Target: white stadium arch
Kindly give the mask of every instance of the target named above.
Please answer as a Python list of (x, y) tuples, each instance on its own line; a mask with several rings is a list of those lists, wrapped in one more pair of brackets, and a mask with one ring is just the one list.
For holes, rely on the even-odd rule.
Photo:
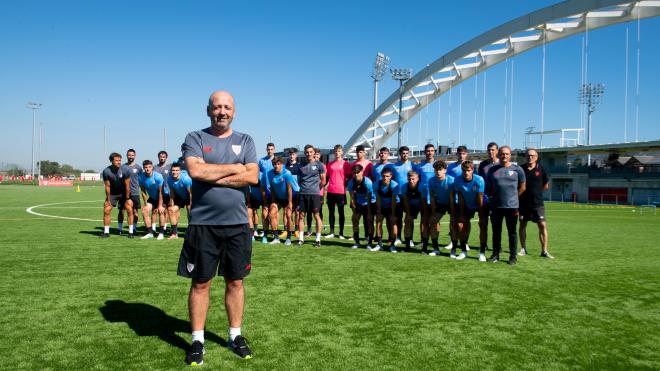
[(350, 138), (344, 147), (351, 153), (357, 145), (363, 145), (368, 148), (379, 148), (411, 118), (418, 112), (453, 87), (499, 63), (511, 57), (551, 42), (590, 30), (621, 23), (660, 15), (660, 1), (584, 0), (569, 0), (533, 12), (496, 27), (459, 46), (422, 69), (403, 85), (401, 117), (399, 121), (399, 89), (393, 92), (358, 128)]

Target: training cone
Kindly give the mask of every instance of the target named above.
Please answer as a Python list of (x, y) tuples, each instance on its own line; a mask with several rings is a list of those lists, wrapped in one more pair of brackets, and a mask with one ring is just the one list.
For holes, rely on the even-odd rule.
[(76, 190), (77, 193), (80, 193), (80, 187), (81, 186), (77, 185)]

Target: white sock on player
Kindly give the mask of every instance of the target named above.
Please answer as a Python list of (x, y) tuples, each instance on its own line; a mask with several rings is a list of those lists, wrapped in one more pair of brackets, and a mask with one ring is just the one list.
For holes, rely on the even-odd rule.
[(109, 234), (109, 232), (110, 226), (104, 226), (104, 232), (105, 234)]
[(203, 344), (204, 342), (204, 330), (198, 330), (196, 331), (192, 331), (192, 342), (199, 341)]
[(229, 337), (230, 341), (234, 341), (234, 340), (237, 336), (241, 335), (241, 328), (239, 327), (237, 328), (229, 327)]

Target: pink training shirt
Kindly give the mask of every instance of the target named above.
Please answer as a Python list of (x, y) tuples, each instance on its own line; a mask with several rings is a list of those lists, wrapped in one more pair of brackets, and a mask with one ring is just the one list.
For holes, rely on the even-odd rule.
[(350, 176), (350, 172), (352, 167), (349, 162), (342, 159), (338, 159), (329, 163), (326, 168), (327, 170), (328, 183), (327, 192), (335, 194), (344, 194), (346, 181)]
[[(355, 160), (355, 161), (351, 163), (350, 168), (351, 168), (357, 164), (360, 164), (363, 168), (363, 175), (366, 177), (371, 178), (373, 165), (368, 159), (365, 159), (361, 160)], [(352, 170), (348, 173), (350, 174), (349, 178), (352, 177)]]

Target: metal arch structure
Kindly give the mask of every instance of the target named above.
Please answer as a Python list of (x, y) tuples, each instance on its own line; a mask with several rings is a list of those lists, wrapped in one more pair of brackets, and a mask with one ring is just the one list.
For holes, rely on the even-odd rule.
[(453, 87), (493, 66), (514, 56), (535, 48), (586, 31), (621, 23), (660, 15), (660, 1), (584, 0), (568, 0), (533, 12), (496, 27), (459, 46), (425, 67), (404, 84), (402, 100), (405, 104), (401, 110), (401, 117), (399, 121), (399, 89), (392, 93), (359, 127), (345, 145), (349, 152), (354, 151), (355, 147), (361, 144), (371, 148), (380, 148), (402, 126), (418, 112)]

